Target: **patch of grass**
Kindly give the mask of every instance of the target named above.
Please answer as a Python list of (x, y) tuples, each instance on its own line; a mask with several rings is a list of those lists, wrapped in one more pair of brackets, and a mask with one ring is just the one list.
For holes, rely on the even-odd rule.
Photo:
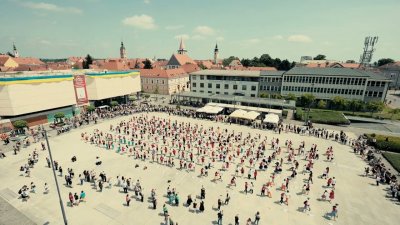
[[(400, 153), (400, 137), (394, 136), (379, 135), (373, 134), (366, 134), (366, 135), (368, 139), (368, 143), (381, 150), (392, 152)], [(376, 140), (375, 145), (373, 142), (374, 137)]]
[(372, 117), (370, 112), (354, 112), (354, 114), (350, 111), (341, 111), (346, 115), (357, 116), (361, 117), (372, 118), (380, 118), (387, 119), (400, 120), (400, 114), (395, 114), (392, 118), (392, 114), (390, 112), (391, 108), (387, 107), (386, 107), (380, 112), (375, 113), (372, 115)]
[[(311, 109), (309, 115), (309, 120), (314, 123), (318, 123), (336, 125), (349, 124), (349, 122), (341, 112), (337, 111), (328, 110), (316, 109)], [(307, 109), (303, 110), (301, 107), (297, 108), (295, 117), (297, 121), (298, 120), (304, 121), (307, 116)]]
[(384, 152), (383, 155), (394, 168), (395, 170), (396, 168), (397, 172), (400, 172), (400, 154), (398, 153)]

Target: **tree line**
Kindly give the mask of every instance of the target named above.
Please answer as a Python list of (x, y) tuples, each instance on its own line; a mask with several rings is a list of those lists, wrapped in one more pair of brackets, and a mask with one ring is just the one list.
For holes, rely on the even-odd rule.
[[(295, 61), (291, 62), (287, 59), (282, 60), (278, 58), (273, 58), (268, 54), (262, 54), (259, 58), (257, 57), (251, 58), (253, 59), (244, 58), (240, 60), (241, 64), (245, 67), (274, 67), (278, 70), (282, 70), (286, 71), (289, 70), (295, 66), (296, 65)], [(223, 60), (223, 64), (224, 66), (228, 66), (233, 60), (239, 60), (239, 58), (234, 56), (230, 56), (230, 57)]]

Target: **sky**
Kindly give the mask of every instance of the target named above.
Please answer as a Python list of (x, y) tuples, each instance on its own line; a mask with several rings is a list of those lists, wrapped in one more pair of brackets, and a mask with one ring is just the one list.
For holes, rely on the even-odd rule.
[(0, 52), (11, 51), (14, 41), (21, 56), (27, 56), (43, 58), (63, 58), (71, 56), (83, 56), (89, 54), (96, 58), (119, 57), (120, 41), (125, 42), (128, 58), (169, 58), (179, 47), (179, 39), (183, 37), (189, 56), (195, 59), (212, 59), (215, 44), (218, 43), (221, 58), (236, 56), (240, 58), (251, 58), (266, 53), (278, 58), (299, 61), (301, 56), (314, 56), (322, 53), (329, 59), (342, 61), (349, 60), (358, 60), (363, 49), (365, 36), (379, 36), (373, 61), (383, 58), (392, 58), (400, 61), (400, 0), (279, 0), (114, 0), (0, 0), (0, 19), (2, 23), (0, 34)]

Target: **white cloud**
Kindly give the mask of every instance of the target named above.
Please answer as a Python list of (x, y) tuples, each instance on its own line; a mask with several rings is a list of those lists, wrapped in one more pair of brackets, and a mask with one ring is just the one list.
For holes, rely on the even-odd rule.
[(194, 33), (195, 33), (202, 36), (210, 36), (215, 34), (214, 28), (213, 30), (211, 27), (205, 26), (198, 26), (194, 29)]
[(82, 13), (82, 10), (77, 8), (71, 7), (63, 7), (53, 4), (41, 2), (21, 2), (21, 5), (24, 7), (39, 10), (49, 11), (56, 12), (62, 12), (79, 14)]
[(291, 42), (307, 43), (312, 42), (312, 39), (309, 37), (305, 35), (298, 34), (296, 35), (292, 35), (288, 37), (288, 41)]
[(178, 35), (177, 35), (173, 38), (180, 40), (181, 39), (186, 40), (190, 39), (190, 36), (187, 34), (180, 34)]
[(283, 38), (283, 36), (281, 35), (276, 35), (271, 38), (274, 40), (282, 40)]
[(39, 43), (45, 45), (49, 45), (52, 43), (50, 41), (46, 40), (42, 39), (44, 40), (40, 40)]
[(165, 29), (168, 30), (176, 30), (180, 29), (184, 27), (183, 25), (169, 25), (171, 26), (166, 26)]
[(141, 29), (145, 29), (149, 30), (154, 29), (158, 26), (155, 25), (154, 19), (150, 16), (143, 14), (141, 15), (135, 15), (131, 17), (128, 17), (122, 20), (122, 22), (124, 25), (131, 26)]
[(192, 39), (195, 40), (201, 40), (205, 39), (205, 36), (200, 35), (196, 34), (192, 36)]
[(256, 44), (260, 42), (261, 40), (258, 38), (254, 38), (246, 40), (247, 43), (252, 44)]
[(220, 36), (215, 39), (218, 41), (224, 41), (224, 37)]
[(150, 0), (144, 0), (145, 5), (146, 4), (150, 4)]

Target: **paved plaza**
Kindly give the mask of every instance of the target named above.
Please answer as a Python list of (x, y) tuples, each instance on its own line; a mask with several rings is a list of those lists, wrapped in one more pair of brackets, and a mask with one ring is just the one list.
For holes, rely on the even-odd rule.
[[(169, 116), (165, 113), (147, 113), (149, 117), (165, 118), (182, 122), (201, 125), (205, 128), (213, 127), (243, 133), (243, 138), (250, 134), (254, 137), (260, 134), (262, 141), (266, 136), (268, 145), (265, 155), (270, 156), (275, 151), (271, 149), (271, 140), (278, 137), (282, 153), (273, 160), (266, 171), (258, 171), (257, 180), (247, 178), (250, 163), (246, 160), (244, 164), (245, 172), (243, 177), (239, 175), (236, 180), (237, 186), (229, 187), (230, 180), (235, 174), (235, 168), (240, 158), (234, 159), (232, 165), (225, 171), (219, 171), (223, 163), (215, 162), (207, 177), (199, 177), (201, 165), (196, 165), (195, 171), (179, 170), (179, 160), (175, 158), (175, 167), (169, 167), (151, 161), (151, 156), (146, 161), (135, 159), (127, 153), (116, 153), (116, 150), (106, 150), (81, 139), (81, 133), (92, 134), (94, 129), (109, 133), (110, 127), (139, 114), (109, 120), (95, 126), (77, 128), (68, 133), (49, 138), (54, 158), (67, 174), (67, 168), (73, 168), (75, 173), (72, 188), (67, 186), (63, 176), (57, 176), (69, 224), (74, 225), (86, 224), (107, 225), (120, 224), (155, 225), (164, 224), (163, 205), (168, 201), (166, 194), (168, 186), (176, 189), (180, 199), (179, 206), (166, 205), (172, 219), (180, 225), (196, 225), (217, 224), (217, 202), (218, 198), (224, 201), (227, 193), (231, 196), (229, 204), (222, 206), (223, 214), (223, 224), (234, 224), (234, 215), (239, 215), (241, 224), (245, 224), (248, 217), (254, 221), (254, 215), (258, 210), (262, 216), (259, 224), (306, 224), (310, 225), (337, 224), (389, 225), (398, 223), (398, 217), (400, 210), (398, 203), (386, 198), (388, 185), (376, 186), (374, 178), (363, 176), (366, 164), (350, 147), (331, 140), (283, 132), (279, 134), (272, 131), (263, 131), (244, 126), (176, 116)], [(0, 196), (25, 215), (24, 222), (28, 218), (38, 224), (63, 224), (55, 183), (51, 169), (47, 167), (46, 158), (49, 152), (41, 150), (40, 142), (24, 149), (16, 156), (9, 152), (6, 158), (0, 160)], [(280, 188), (285, 179), (291, 175), (287, 158), (286, 140), (291, 140), (295, 149), (304, 141), (306, 152), (310, 149), (312, 144), (317, 144), (320, 155), (319, 159), (314, 161), (313, 180), (309, 195), (302, 194), (303, 186), (309, 177), (308, 173), (301, 173), (306, 162), (304, 155), (296, 157), (300, 164), (297, 177), (290, 181), (289, 188), (290, 192), (289, 205), (279, 204), (281, 192)], [(131, 177), (133, 184), (139, 179), (143, 189), (144, 203), (132, 198), (129, 208), (125, 204), (125, 195), (121, 187), (115, 186), (118, 176)], [(92, 184), (87, 182), (81, 185), (78, 176), (85, 170), (95, 170), (97, 175), (103, 171), (110, 177), (113, 184), (111, 188), (106, 185), (102, 192), (94, 189)], [(320, 200), (322, 193), (330, 188), (326, 187), (326, 179), (319, 178), (326, 167), (330, 168), (329, 177), (336, 177), (335, 199), (331, 203)], [(196, 199), (202, 186), (206, 189), (205, 210), (202, 214), (184, 206), (188, 195)], [(272, 198), (260, 195), (262, 185), (270, 181), (274, 168), (274, 163), (283, 158), (283, 172), (275, 177), (275, 185), (271, 188)], [(36, 148), (39, 152), (39, 160), (32, 169), (30, 177), (20, 176), (19, 168), (26, 163), (28, 156)], [(18, 198), (18, 190), (24, 185), (28, 186), (32, 181), (37, 185), (37, 193), (31, 193), (28, 202)], [(82, 190), (86, 192), (86, 201), (72, 208), (67, 204), (69, 192), (80, 194)], [(336, 222), (325, 217), (335, 203), (339, 204), (339, 216)], [(157, 210), (152, 209), (152, 203), (148, 201), (152, 189), (156, 189), (158, 199)], [(331, 163), (326, 160), (325, 150), (332, 145), (335, 158)], [(254, 182), (254, 194), (244, 193), (244, 182)], [(302, 211), (303, 203), (308, 197), (311, 209), (308, 213)], [(222, 181), (213, 181), (216, 170), (222, 174)], [(49, 183), (50, 193), (43, 194), (45, 182)], [(76, 156), (77, 162), (71, 162), (71, 156)], [(95, 165), (96, 160), (102, 160), (102, 165)], [(352, 138), (356, 138), (355, 134), (347, 134)], [(132, 190), (129, 195), (134, 195)]]

